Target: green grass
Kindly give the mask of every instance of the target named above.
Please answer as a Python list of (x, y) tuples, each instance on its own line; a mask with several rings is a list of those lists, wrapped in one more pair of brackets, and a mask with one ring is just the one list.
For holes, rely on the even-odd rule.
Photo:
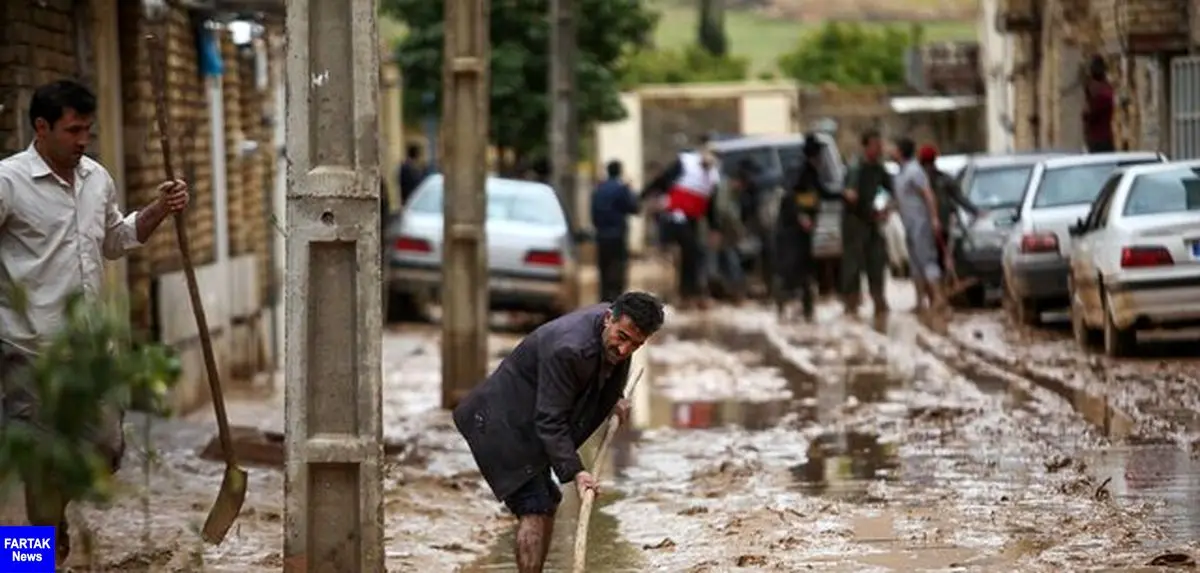
[[(731, 52), (750, 61), (752, 75), (773, 71), (779, 56), (791, 50), (801, 37), (819, 28), (821, 24), (774, 19), (753, 12), (732, 10), (725, 13), (726, 27)], [(661, 48), (677, 49), (696, 42), (698, 11), (693, 7), (663, 2), (655, 2), (655, 7), (662, 15), (655, 36), (656, 45)], [(974, 40), (976, 36), (975, 21), (923, 23), (925, 41), (930, 42), (953, 40)], [(880, 23), (872, 25), (884, 26)]]
[[(751, 11), (731, 10), (726, 13), (726, 27), (732, 53), (750, 60), (751, 76), (775, 70), (778, 57), (792, 49), (801, 37), (818, 29), (820, 23), (773, 19)], [(696, 42), (698, 13), (693, 2), (682, 3), (675, 0), (649, 0), (652, 6), (662, 14), (655, 36), (656, 46), (668, 49), (680, 49)], [(975, 21), (923, 22), (926, 42), (972, 40), (976, 38)], [(391, 45), (405, 34), (405, 25), (383, 16), (379, 22), (381, 39)], [(936, 0), (905, 0), (909, 2), (932, 2)], [(883, 26), (883, 22), (868, 25)]]

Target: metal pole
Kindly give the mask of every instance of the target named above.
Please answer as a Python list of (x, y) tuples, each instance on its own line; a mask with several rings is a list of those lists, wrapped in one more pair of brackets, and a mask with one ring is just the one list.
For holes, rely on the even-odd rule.
[(286, 207), (286, 448), (284, 572), (356, 573), (384, 571), (382, 490), (380, 237), (378, 225), (380, 192), (378, 138), (379, 45), (377, 41), (376, 0), (289, 0), (287, 7), (286, 124), (289, 162)]
[(442, 406), (452, 409), (486, 374), (488, 292), (487, 257), (484, 230), (486, 203), (484, 192), (487, 168), (490, 80), (489, 0), (445, 0), (445, 27), (443, 121), (444, 174), (445, 178), (443, 275), (442, 280), (443, 332), (442, 345)]
[(576, 174), (579, 151), (577, 108), (575, 103), (576, 79), (576, 28), (574, 14), (575, 0), (550, 0), (551, 37), (549, 46), (551, 57), (549, 84), (552, 104), (549, 134), (552, 185), (561, 196), (569, 218), (575, 225), (587, 224), (582, 220)]

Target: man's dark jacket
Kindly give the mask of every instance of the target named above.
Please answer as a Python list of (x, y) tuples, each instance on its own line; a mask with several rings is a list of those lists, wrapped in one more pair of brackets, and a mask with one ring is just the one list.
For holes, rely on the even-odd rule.
[(625, 240), (628, 230), (627, 218), (637, 213), (639, 207), (637, 198), (625, 183), (615, 178), (609, 178), (598, 185), (592, 196), (591, 209), (593, 227), (595, 228), (597, 240)]
[(572, 481), (577, 473), (584, 469), (577, 450), (603, 423), (623, 394), (629, 370), (629, 360), (614, 366), (608, 379), (601, 383), (600, 376), (603, 359), (601, 336), (608, 305), (603, 303), (578, 310), (543, 325), (527, 336), (485, 381), (477, 387), (454, 409), (454, 423), (468, 443), (481, 473), (499, 500), (509, 496), (530, 479), (543, 475), (551, 467), (562, 484)]

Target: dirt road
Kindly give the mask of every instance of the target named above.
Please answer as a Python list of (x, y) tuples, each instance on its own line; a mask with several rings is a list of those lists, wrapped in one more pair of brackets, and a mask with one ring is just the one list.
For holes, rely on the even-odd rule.
[[(634, 427), (614, 446), (600, 506), (592, 521), (590, 571), (914, 571), (918, 570), (1047, 571), (1139, 567), (1166, 551), (1197, 553), (1190, 541), (1200, 535), (1200, 470), (1187, 447), (1187, 425), (1149, 404), (1191, 406), (1183, 401), (1196, 386), (1188, 368), (1159, 360), (1105, 364), (1096, 372), (1129, 373), (1089, 382), (1081, 366), (1097, 362), (1062, 345), (1063, 332), (1021, 333), (1008, 328), (996, 312), (962, 315), (940, 336), (904, 313), (903, 291), (898, 291), (898, 310), (885, 325), (845, 318), (835, 306), (822, 305), (818, 325), (781, 324), (763, 308), (724, 309), (670, 317), (668, 329), (647, 350), (651, 369), (635, 397)], [(385, 432), (391, 442), (405, 445), (387, 467), (388, 571), (511, 571), (511, 522), (483, 485), (446, 414), (437, 410), (439, 358), (436, 329), (408, 326), (385, 337)], [(77, 511), (92, 550), (77, 549), (79, 559), (96, 571), (279, 571), (282, 551), (282, 473), (276, 468), (253, 468), (246, 511), (225, 545), (204, 548), (196, 533), (219, 482), (220, 465), (198, 459), (195, 453), (212, 434), (208, 412), (190, 418), (151, 425), (155, 455), (148, 473), (142, 470), (143, 448), (132, 447), (122, 474), (125, 490), (112, 507)], [(282, 429), (282, 396), (240, 399), (231, 409), (235, 419), (268, 429)], [(568, 567), (576, 508), (570, 493), (559, 517), (550, 571)], [(496, 358), (518, 338), (496, 335), (492, 343)], [(1141, 389), (1107, 397), (1114, 386)], [(138, 423), (130, 438), (140, 443)]]

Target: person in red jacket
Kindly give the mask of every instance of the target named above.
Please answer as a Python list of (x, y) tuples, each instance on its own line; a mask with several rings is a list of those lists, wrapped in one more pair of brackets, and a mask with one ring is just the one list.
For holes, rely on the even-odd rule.
[(1088, 81), (1085, 86), (1085, 108), (1083, 114), (1083, 119), (1087, 150), (1090, 154), (1116, 151), (1112, 124), (1115, 107), (1115, 90), (1107, 78), (1107, 65), (1101, 56), (1097, 55), (1091, 59)]
[(704, 261), (705, 257), (705, 247), (701, 240), (701, 224), (708, 214), (710, 201), (720, 180), (718, 160), (709, 148), (707, 136), (701, 136), (698, 149), (684, 151), (642, 190), (641, 196), (645, 198), (656, 195), (662, 195), (661, 208), (674, 239), (679, 244), (678, 288), (683, 308), (699, 307), (704, 308), (708, 306)]

